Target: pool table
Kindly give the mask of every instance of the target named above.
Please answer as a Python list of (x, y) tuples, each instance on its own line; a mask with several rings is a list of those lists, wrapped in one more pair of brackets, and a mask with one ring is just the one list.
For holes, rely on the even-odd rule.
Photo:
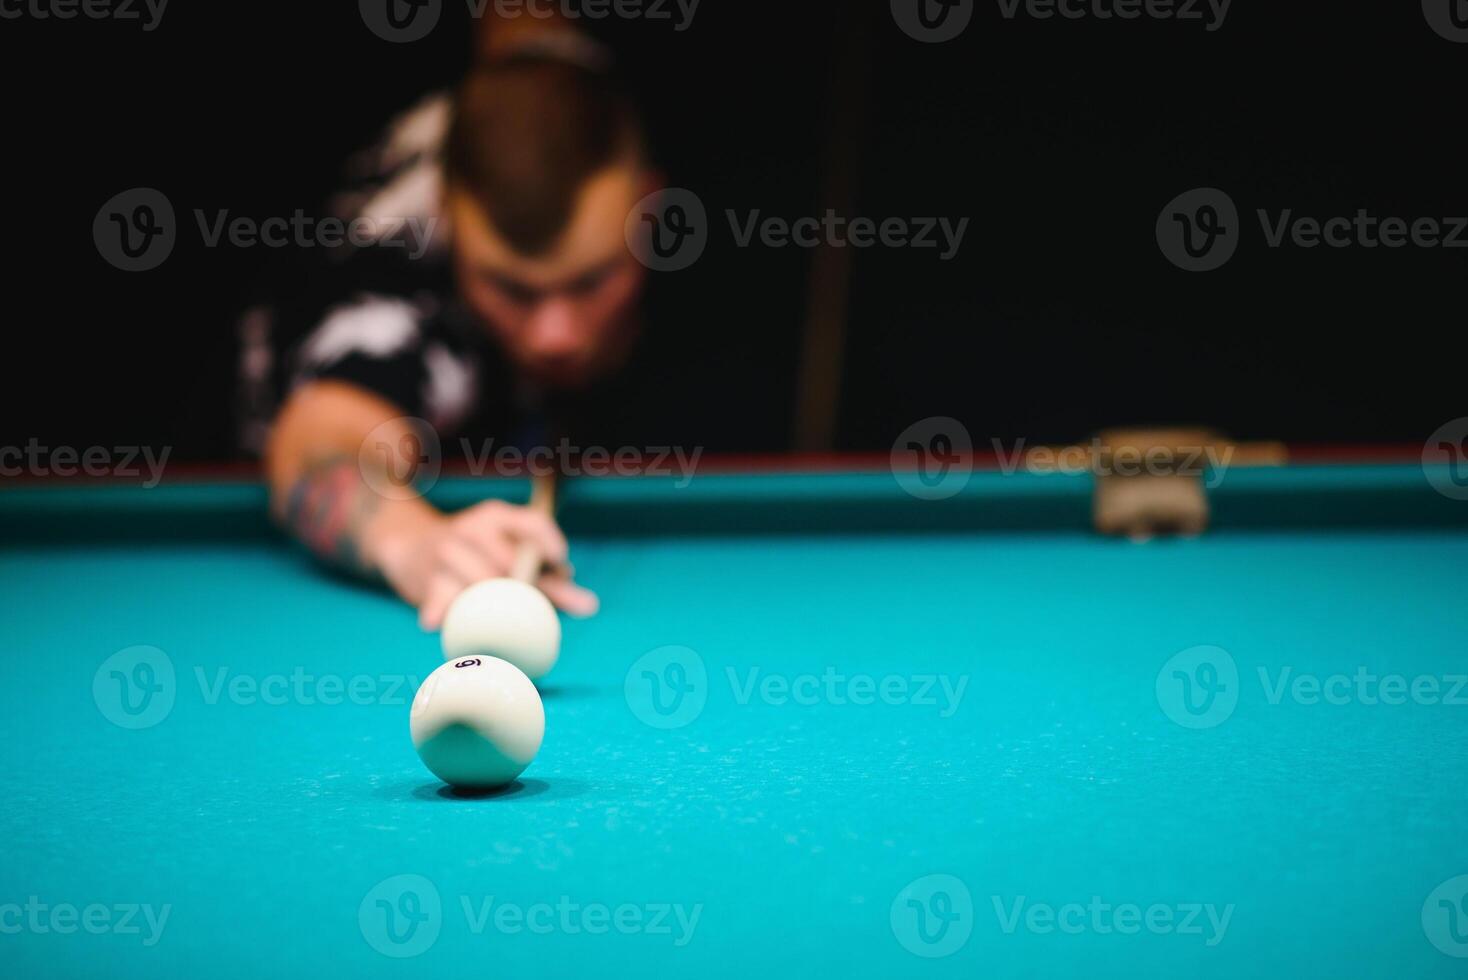
[[(322, 572), (269, 526), (263, 488), (248, 479), (134, 487), (36, 484), (0, 488), (0, 577), (6, 641), (1, 663), (0, 974), (17, 977), (795, 977), (1462, 977), (1468, 966), (1468, 504), (1419, 463), (1329, 463), (1229, 470), (1209, 491), (1214, 525), (1203, 537), (1136, 544), (1091, 532), (1089, 476), (979, 471), (946, 500), (919, 499), (880, 467), (702, 470), (690, 483), (652, 477), (574, 481), (562, 495), (578, 576), (603, 597), (599, 616), (566, 624), (562, 663), (542, 685), (548, 725), (542, 751), (517, 783), (492, 795), (456, 795), (425, 771), (408, 740), (408, 707), (418, 681), (442, 661), (437, 643), (389, 593)], [(450, 509), (490, 497), (524, 500), (525, 482), (443, 479), (431, 496)]]

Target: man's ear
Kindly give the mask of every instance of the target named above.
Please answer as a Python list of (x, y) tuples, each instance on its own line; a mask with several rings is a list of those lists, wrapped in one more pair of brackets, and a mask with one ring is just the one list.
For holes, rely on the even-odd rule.
[(452, 198), (453, 192), (449, 180), (445, 176), (440, 182), (438, 198), (438, 205), (439, 225), (438, 234), (449, 240), (452, 234)]
[(642, 167), (639, 177), (638, 198), (640, 199), (668, 188), (667, 176), (661, 169), (653, 167)]
[(461, 187), (445, 179), (441, 188), (441, 206), (440, 210), (441, 220), (439, 234), (445, 241), (452, 241), (456, 224), (455, 217), (466, 204), (466, 196)]

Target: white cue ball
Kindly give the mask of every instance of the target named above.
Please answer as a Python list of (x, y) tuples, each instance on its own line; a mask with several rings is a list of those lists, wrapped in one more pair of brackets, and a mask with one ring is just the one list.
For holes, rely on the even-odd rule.
[(558, 660), (561, 642), (561, 625), (555, 608), (538, 588), (512, 579), (495, 579), (470, 586), (458, 596), (447, 611), (442, 630), (442, 648), (446, 661), (478, 656), (496, 657), (515, 665), (533, 680), (539, 680), (549, 673)]
[(410, 731), (415, 748), (430, 772), (453, 787), (471, 790), (486, 790), (509, 785), (524, 771), (541, 747), (545, 722), (543, 703), (533, 683), (517, 668), (502, 660), (486, 657), (472, 657), (443, 664), (429, 675), (415, 695), (410, 714)]

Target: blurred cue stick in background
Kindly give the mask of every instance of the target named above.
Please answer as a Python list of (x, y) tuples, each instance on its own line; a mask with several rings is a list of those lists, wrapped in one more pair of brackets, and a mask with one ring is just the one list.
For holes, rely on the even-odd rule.
[[(807, 305), (797, 377), (794, 447), (801, 452), (828, 452), (835, 446), (852, 275), (853, 248), (835, 248), (828, 242), (816, 248), (812, 256)], [(818, 214), (830, 212), (850, 217), (854, 216), (871, 60), (873, 4), (853, 4), (850, 17), (836, 19), (828, 100), (828, 120)]]
[(1288, 462), (1288, 449), (1280, 442), (1236, 443), (1209, 429), (1129, 429), (1104, 431), (1088, 445), (1034, 447), (1025, 454), (1025, 469), (1030, 472), (1094, 473), (1096, 482), (1093, 503), (1094, 526), (1102, 533), (1144, 541), (1161, 535), (1200, 535), (1209, 525), (1210, 510), (1204, 486), (1204, 475), (1215, 468), (1281, 466)]

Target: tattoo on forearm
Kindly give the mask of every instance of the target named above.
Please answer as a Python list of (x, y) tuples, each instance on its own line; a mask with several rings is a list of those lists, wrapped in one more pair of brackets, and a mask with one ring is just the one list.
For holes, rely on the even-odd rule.
[(336, 568), (360, 574), (368, 573), (360, 549), (361, 530), (380, 504), (380, 498), (363, 480), (355, 459), (336, 457), (312, 464), (293, 486), (284, 510), (284, 522), (288, 530), (316, 556)]

